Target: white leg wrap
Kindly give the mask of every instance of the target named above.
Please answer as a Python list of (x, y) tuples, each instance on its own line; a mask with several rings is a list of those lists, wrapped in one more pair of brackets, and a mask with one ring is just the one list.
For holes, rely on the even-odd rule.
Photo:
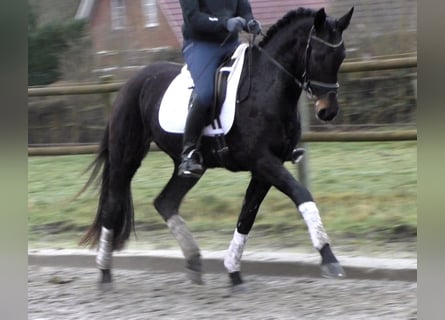
[(168, 219), (167, 224), (172, 234), (177, 241), (181, 249), (186, 260), (190, 260), (200, 255), (200, 251), (198, 246), (192, 235), (187, 227), (183, 218), (176, 214)]
[(224, 265), (229, 273), (235, 272), (240, 270), (241, 259), (245, 245), (248, 239), (248, 235), (240, 234), (235, 228), (234, 234), (228, 249), (226, 253), (224, 261)]
[(299, 205), (298, 209), (303, 217), (304, 221), (306, 222), (311, 239), (314, 247), (319, 251), (325, 244), (329, 243), (329, 239), (324, 228), (320, 217), (318, 208), (314, 202), (310, 201), (311, 202), (306, 202)]
[(113, 230), (102, 227), (97, 256), (96, 257), (96, 264), (99, 269), (106, 270), (110, 270), (112, 261), (113, 241)]

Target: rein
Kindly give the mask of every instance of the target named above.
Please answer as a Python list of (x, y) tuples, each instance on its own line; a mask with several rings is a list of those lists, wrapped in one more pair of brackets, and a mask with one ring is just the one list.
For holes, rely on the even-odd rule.
[(343, 38), (337, 43), (334, 44), (326, 41), (314, 35), (313, 34), (314, 30), (314, 26), (312, 26), (310, 31), (306, 45), (305, 52), (305, 63), (304, 61), (305, 68), (300, 80), (297, 78), (290, 72), (279, 62), (273, 57), (269, 54), (261, 47), (256, 44), (252, 44), (263, 54), (279, 69), (284, 73), (290, 77), (302, 90), (306, 91), (310, 98), (314, 98), (313, 90), (312, 86), (319, 87), (327, 89), (331, 89), (328, 93), (333, 90), (337, 90), (340, 86), (338, 82), (334, 83), (329, 83), (318, 81), (308, 79), (307, 74), (310, 54), (312, 49), (311, 44), (312, 40), (318, 41), (322, 44), (332, 48), (340, 47), (343, 43)]

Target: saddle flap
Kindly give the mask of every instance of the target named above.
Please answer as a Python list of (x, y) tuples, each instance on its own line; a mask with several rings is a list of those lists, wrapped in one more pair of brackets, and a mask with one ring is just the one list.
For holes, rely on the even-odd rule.
[[(162, 99), (159, 111), (159, 123), (163, 130), (170, 133), (183, 133), (184, 131), (188, 108), (194, 84), (190, 74), (186, 66), (183, 66), (180, 72), (170, 84), (165, 93)], [(213, 129), (211, 125), (205, 127), (203, 133), (205, 136), (214, 136), (222, 132), (226, 135), (232, 126), (235, 114), (235, 109), (238, 85), (243, 67), (246, 47), (247, 48), (249, 44), (242, 43), (235, 51), (231, 58), (232, 63), (231, 66), (225, 65), (219, 68), (220, 72), (216, 73), (218, 78), (220, 76), (225, 79), (218, 80), (226, 83), (226, 89), (223, 94), (218, 94), (219, 100), (222, 104), (221, 110), (219, 113), (220, 117), (221, 129)]]

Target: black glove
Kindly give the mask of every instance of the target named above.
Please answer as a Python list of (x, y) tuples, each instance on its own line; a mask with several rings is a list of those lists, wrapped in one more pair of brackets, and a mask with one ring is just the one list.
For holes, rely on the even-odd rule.
[(252, 34), (257, 35), (261, 32), (261, 26), (260, 22), (254, 19), (251, 19), (247, 24), (247, 31)]
[(226, 22), (226, 28), (229, 32), (233, 33), (234, 32), (239, 32), (246, 26), (246, 22), (244, 18), (238, 16), (238, 17), (229, 18)]

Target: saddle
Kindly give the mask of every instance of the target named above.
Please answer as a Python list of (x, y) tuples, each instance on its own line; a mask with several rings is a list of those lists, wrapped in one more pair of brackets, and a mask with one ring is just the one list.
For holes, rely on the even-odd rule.
[[(235, 106), (237, 102), (237, 94), (238, 86), (244, 62), (245, 52), (248, 45), (243, 42), (235, 51), (231, 56), (223, 61), (217, 69), (215, 76), (215, 83), (214, 98), (209, 116), (210, 124), (205, 127), (203, 131), (203, 136), (213, 137), (215, 141), (215, 149), (219, 159), (222, 159), (224, 154), (228, 152), (224, 137), (231, 128), (234, 120), (235, 110)], [(181, 71), (171, 83), (167, 89), (162, 99), (159, 111), (159, 123), (163, 130), (170, 133), (183, 133), (188, 111), (193, 94), (194, 84), (186, 65), (181, 70)]]

